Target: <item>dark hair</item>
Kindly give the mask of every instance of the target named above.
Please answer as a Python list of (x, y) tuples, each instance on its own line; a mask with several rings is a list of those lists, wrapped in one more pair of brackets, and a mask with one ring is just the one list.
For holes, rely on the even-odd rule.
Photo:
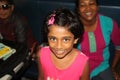
[[(44, 27), (46, 34), (46, 36), (49, 32), (48, 26), (49, 28), (51, 24), (49, 24), (49, 19), (50, 21), (51, 17), (54, 17), (54, 22), (52, 23), (61, 27), (65, 27), (68, 28), (69, 31), (73, 34), (75, 39), (78, 38), (81, 40), (83, 35), (84, 31), (83, 25), (79, 19), (79, 18), (74, 12), (69, 10), (69, 9), (64, 8), (61, 8), (57, 9), (48, 15), (45, 21), (45, 26)], [(54, 14), (55, 14), (55, 16), (51, 16)]]
[(11, 5), (14, 5), (14, 1), (12, 0), (0, 0), (0, 2), (4, 2), (4, 1)]
[[(80, 7), (79, 6), (79, 1), (81, 0), (76, 0), (75, 4), (76, 2), (76, 8)], [(96, 0), (97, 6), (99, 4), (98, 0)]]

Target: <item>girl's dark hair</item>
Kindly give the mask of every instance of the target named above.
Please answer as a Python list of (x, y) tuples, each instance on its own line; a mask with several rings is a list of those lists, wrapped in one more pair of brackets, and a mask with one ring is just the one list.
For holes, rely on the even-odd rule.
[(12, 0), (0, 0), (0, 2), (6, 1), (8, 4), (13, 5), (14, 5), (14, 1)]
[(48, 23), (48, 22), (51, 18), (51, 15), (55, 14), (54, 19), (54, 23), (52, 24), (57, 25), (61, 27), (65, 27), (68, 28), (69, 31), (73, 34), (75, 39), (78, 38), (79, 38), (81, 42), (84, 31), (83, 25), (79, 19), (79, 18), (74, 12), (69, 10), (69, 9), (64, 8), (61, 8), (57, 9), (51, 13), (46, 17), (44, 28), (47, 35), (49, 32), (48, 26), (49, 28), (50, 26)]

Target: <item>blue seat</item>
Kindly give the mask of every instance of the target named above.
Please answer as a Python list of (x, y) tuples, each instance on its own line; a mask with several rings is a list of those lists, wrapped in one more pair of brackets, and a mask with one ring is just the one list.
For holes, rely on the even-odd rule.
[(34, 61), (32, 61), (31, 64), (27, 70), (26, 68), (26, 70), (22, 76), (23, 77), (29, 78), (33, 80), (37, 80), (38, 76), (38, 66), (36, 62)]

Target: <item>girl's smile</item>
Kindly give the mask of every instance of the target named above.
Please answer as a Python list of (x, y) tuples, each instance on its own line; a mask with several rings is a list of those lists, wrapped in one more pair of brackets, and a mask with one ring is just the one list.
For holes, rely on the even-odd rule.
[(67, 28), (58, 26), (57, 25), (53, 25), (49, 27), (48, 40), (50, 48), (54, 55), (59, 58), (63, 58), (64, 57), (72, 51), (73, 47), (73, 46), (75, 43), (74, 35), (69, 31), (68, 30)]

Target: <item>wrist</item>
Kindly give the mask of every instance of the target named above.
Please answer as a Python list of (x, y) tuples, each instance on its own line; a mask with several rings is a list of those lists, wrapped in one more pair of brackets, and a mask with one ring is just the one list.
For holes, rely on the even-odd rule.
[(115, 67), (111, 67), (112, 71), (116, 71), (116, 68)]

